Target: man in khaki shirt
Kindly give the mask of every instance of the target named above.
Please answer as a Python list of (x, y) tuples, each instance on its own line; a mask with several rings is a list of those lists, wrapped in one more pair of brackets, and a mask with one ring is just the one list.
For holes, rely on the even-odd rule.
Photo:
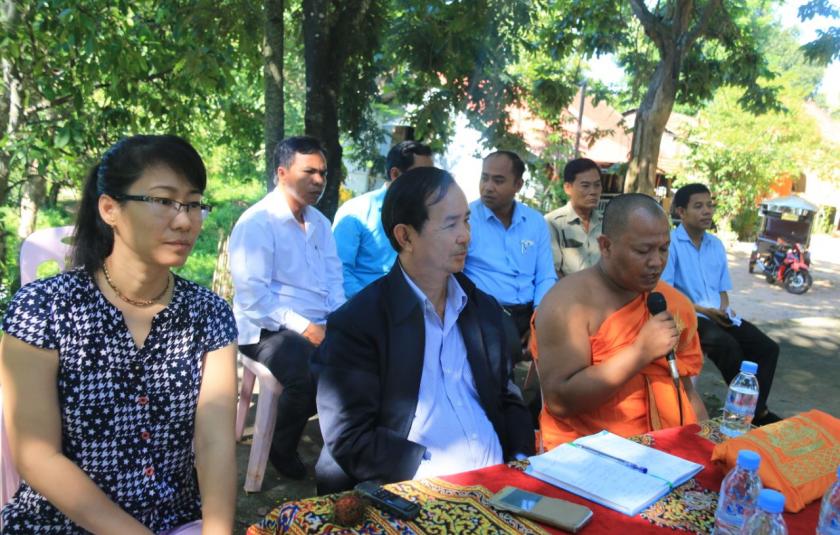
[(564, 169), (564, 190), (569, 197), (569, 203), (547, 214), (545, 218), (549, 227), (555, 270), (559, 278), (595, 265), (601, 256), (597, 239), (602, 232), (602, 213), (597, 209), (602, 189), (600, 167), (593, 161), (586, 158), (578, 158), (568, 162)]

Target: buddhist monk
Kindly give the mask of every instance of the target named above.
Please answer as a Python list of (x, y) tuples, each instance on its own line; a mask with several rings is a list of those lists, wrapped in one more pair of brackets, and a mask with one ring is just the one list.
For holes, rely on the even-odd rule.
[[(598, 239), (601, 255), (600, 261), (594, 266), (561, 279), (546, 296), (535, 315), (534, 323), (536, 346), (531, 348), (537, 359), (544, 401), (540, 422), (544, 446), (548, 449), (582, 436), (606, 429), (622, 437), (692, 422), (709, 417), (690, 380), (702, 368), (702, 354), (696, 330), (697, 324), (693, 306), (685, 296), (659, 279), (667, 262), (670, 242), (669, 221), (664, 211), (652, 198), (642, 194), (624, 194), (613, 199), (604, 212), (603, 233)], [(645, 305), (651, 291), (662, 292), (667, 302), (667, 310), (652, 316)], [(675, 350), (679, 375), (679, 401), (665, 356)]]

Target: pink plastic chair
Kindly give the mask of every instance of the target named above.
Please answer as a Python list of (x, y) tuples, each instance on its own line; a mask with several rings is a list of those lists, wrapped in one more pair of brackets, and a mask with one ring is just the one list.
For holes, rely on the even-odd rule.
[(34, 232), (27, 237), (21, 245), (19, 266), (20, 264), (21, 285), (24, 285), (36, 279), (37, 270), (40, 265), (49, 261), (56, 261), (61, 271), (65, 269), (66, 259), (72, 247), (63, 240), (73, 235), (74, 226), (66, 226), (39, 230)]
[(241, 440), (244, 432), (246, 415), (249, 409), (255, 380), (259, 383), (259, 394), (252, 442), (244, 487), (245, 492), (260, 492), (267, 463), (276, 421), (278, 400), (283, 390), (283, 386), (279, 383), (266, 366), (252, 359), (246, 357), (240, 353), (239, 357), (243, 367), (243, 374), (237, 411), (235, 431), (237, 441)]
[[(21, 245), (19, 262), (20, 268), (21, 286), (36, 279), (37, 270), (40, 265), (49, 261), (56, 261), (61, 270), (65, 270), (66, 258), (70, 250), (70, 245), (64, 243), (64, 239), (72, 235), (74, 227), (66, 226), (40, 230), (32, 233)], [(2, 410), (2, 396), (0, 396), (0, 507), (9, 501), (20, 485), (20, 478), (12, 461)]]

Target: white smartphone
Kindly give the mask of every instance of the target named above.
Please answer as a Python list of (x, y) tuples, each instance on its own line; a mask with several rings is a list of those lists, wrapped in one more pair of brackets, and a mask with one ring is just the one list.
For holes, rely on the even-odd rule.
[(548, 497), (511, 486), (507, 486), (490, 498), (490, 503), (496, 508), (510, 512), (575, 533), (592, 519), (593, 513), (589, 508), (561, 499)]

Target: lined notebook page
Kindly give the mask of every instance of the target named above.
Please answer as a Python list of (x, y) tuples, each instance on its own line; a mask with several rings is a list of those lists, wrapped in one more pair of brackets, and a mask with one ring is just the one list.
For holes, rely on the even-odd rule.
[(689, 477), (703, 468), (701, 465), (655, 449), (637, 443), (606, 431), (579, 438), (573, 442), (585, 445), (590, 448), (644, 467), (648, 469), (648, 474), (665, 480), (675, 486), (681, 483)]
[(529, 458), (533, 471), (532, 475), (553, 484), (607, 506), (632, 515), (669, 490), (668, 485), (663, 481), (627, 467), (607, 458), (567, 444), (563, 444), (545, 454)]

